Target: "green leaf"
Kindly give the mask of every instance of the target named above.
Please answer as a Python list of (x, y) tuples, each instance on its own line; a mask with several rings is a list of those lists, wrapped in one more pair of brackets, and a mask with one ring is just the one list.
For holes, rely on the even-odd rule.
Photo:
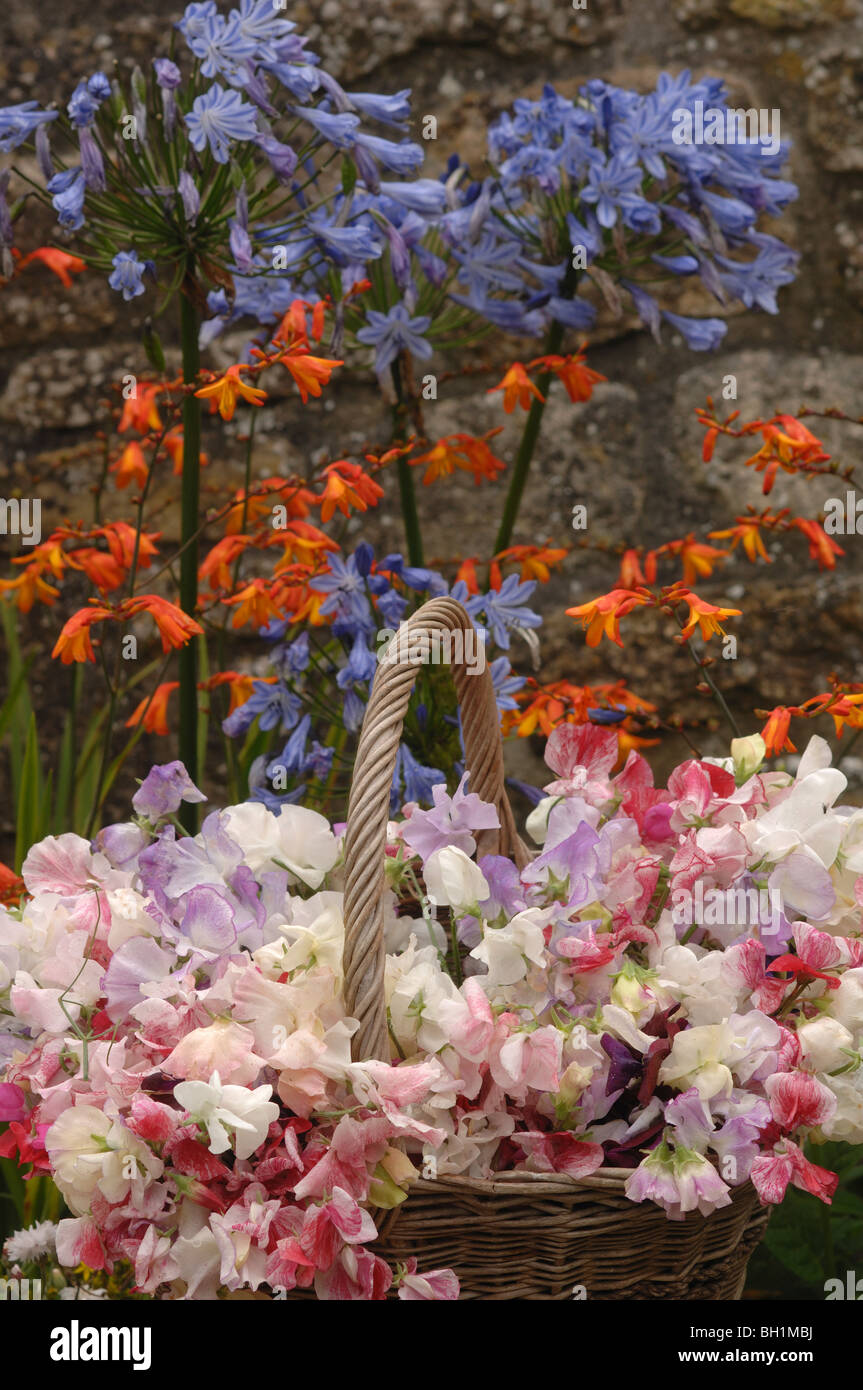
[(149, 362), (158, 373), (164, 373), (166, 369), (166, 359), (160, 338), (153, 328), (151, 318), (146, 318), (142, 336), (143, 346)]
[(358, 174), (356, 165), (349, 155), (345, 154), (342, 159), (341, 172), (343, 192), (346, 197), (350, 195), (356, 185)]
[(44, 801), (44, 788), (42, 783), (35, 716), (31, 712), (27, 733), (18, 794), (16, 827), (15, 868), (18, 873), (30, 847), (41, 838)]

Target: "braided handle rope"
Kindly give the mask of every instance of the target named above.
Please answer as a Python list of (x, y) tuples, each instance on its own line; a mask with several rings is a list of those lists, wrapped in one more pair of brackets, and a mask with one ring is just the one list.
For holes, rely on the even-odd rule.
[[(442, 634), (476, 634), (464, 606), (451, 598), (436, 598), (424, 604), (396, 633), (378, 667), (360, 735), (348, 807), (345, 853), (345, 990), (348, 1013), (361, 1023), (351, 1042), (353, 1058), (389, 1060), (390, 1053), (384, 994), (384, 942), (385, 850), (390, 791), (405, 716), (419, 665), (439, 656)], [(505, 791), (503, 752), (492, 680), (481, 641), (476, 644), (476, 662), (464, 661), (465, 636), (461, 636), (461, 658), (451, 664), (460, 710), (470, 791), (496, 806), (501, 827), (477, 835), (478, 854), (495, 853), (510, 856), (522, 868), (530, 857), (516, 831), (513, 814)]]

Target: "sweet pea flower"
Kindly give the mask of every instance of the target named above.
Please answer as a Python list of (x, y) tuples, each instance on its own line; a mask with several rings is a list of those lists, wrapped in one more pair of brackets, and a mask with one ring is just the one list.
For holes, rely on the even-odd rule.
[(430, 902), (443, 905), (462, 913), (489, 896), (489, 885), (481, 870), (462, 849), (448, 845), (433, 852), (423, 865), (423, 874)]
[(214, 1072), (208, 1082), (196, 1080), (183, 1082), (174, 1088), (175, 1099), (189, 1114), (206, 1128), (210, 1140), (209, 1151), (218, 1154), (232, 1148), (239, 1159), (248, 1158), (265, 1140), (270, 1123), (278, 1117), (280, 1107), (270, 1100), (272, 1086), (268, 1084), (251, 1089), (240, 1085), (223, 1085), (218, 1072)]

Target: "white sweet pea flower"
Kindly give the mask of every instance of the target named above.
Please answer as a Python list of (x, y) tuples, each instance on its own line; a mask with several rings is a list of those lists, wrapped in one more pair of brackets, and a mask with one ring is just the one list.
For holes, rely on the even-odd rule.
[(755, 855), (776, 862), (795, 849), (804, 848), (828, 870), (833, 864), (842, 839), (844, 820), (830, 811), (835, 800), (847, 786), (847, 779), (839, 770), (831, 767), (829, 747), (823, 739), (814, 735), (803, 755), (794, 781), (769, 810), (741, 824), (740, 828)]
[(830, 993), (830, 1014), (855, 1034), (863, 1030), (863, 967), (857, 967), (844, 972), (840, 978), (839, 987)]
[(210, 1153), (218, 1154), (232, 1148), (239, 1159), (248, 1159), (265, 1140), (270, 1123), (278, 1118), (279, 1106), (270, 1100), (273, 1087), (268, 1084), (252, 1089), (236, 1085), (222, 1085), (218, 1072), (213, 1072), (209, 1082), (197, 1081), (184, 1082), (174, 1088), (174, 1096), (187, 1112), (208, 1129)]
[(246, 863), (256, 875), (280, 867), (287, 868), (292, 875), (313, 889), (318, 889), (338, 858), (338, 842), (326, 818), (314, 811), (300, 806), (284, 805), (277, 816), (260, 803), (246, 802), (228, 808), (223, 812), (231, 838), (242, 848)]
[(796, 1031), (804, 1062), (817, 1072), (828, 1073), (848, 1064), (850, 1060), (846, 1050), (854, 1050), (853, 1034), (838, 1020), (827, 1015), (821, 1015), (811, 1020), (799, 1024)]
[(659, 1082), (683, 1091), (694, 1085), (703, 1100), (730, 1096), (735, 1078), (744, 1083), (755, 1074), (781, 1042), (781, 1030), (775, 1021), (756, 1010), (744, 1015), (735, 1015), (721, 1023), (691, 1027), (676, 1034), (670, 1053), (660, 1067)]
[(468, 909), (489, 896), (490, 892), (489, 886), (481, 870), (461, 849), (446, 845), (429, 856), (423, 867), (423, 874), (430, 901), (436, 904), (447, 906), (457, 911)]
[(436, 1052), (449, 1042), (452, 1010), (445, 1007), (447, 1002), (458, 1004), (463, 1012), (463, 1000), (453, 980), (441, 969), (437, 950), (432, 946), (418, 948), (413, 937), (407, 950), (399, 957), (386, 957), (385, 992), (392, 1028), (401, 1046), (410, 1051)]
[(548, 831), (548, 822), (551, 812), (561, 799), (561, 796), (545, 796), (537, 804), (527, 817), (525, 823), (526, 829), (536, 844), (544, 845)]
[(545, 944), (542, 926), (548, 914), (536, 909), (527, 909), (514, 917), (501, 928), (485, 928), (482, 942), (470, 952), (471, 957), (484, 963), (489, 970), (482, 982), (493, 987), (513, 985), (524, 978), (531, 964), (542, 965), (545, 960)]
[(79, 1217), (88, 1214), (93, 1197), (99, 1192), (108, 1202), (117, 1203), (129, 1198), (140, 1203), (145, 1187), (162, 1174), (163, 1163), (144, 1142), (122, 1124), (92, 1105), (75, 1105), (64, 1111), (47, 1130), (45, 1145), (51, 1161), (52, 1173), (70, 1209)]

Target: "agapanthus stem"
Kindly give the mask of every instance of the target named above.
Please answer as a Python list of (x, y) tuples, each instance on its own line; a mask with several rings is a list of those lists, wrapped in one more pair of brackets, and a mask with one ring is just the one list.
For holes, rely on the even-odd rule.
[[(549, 388), (552, 380), (552, 372), (544, 371), (536, 380), (536, 386), (543, 399), (532, 399), (525, 422), (505, 502), (502, 519), (495, 543), (494, 553), (498, 554), (509, 547), (529, 472), (535, 447), (539, 436)], [(556, 321), (551, 324), (547, 334), (543, 355), (549, 356), (559, 353), (563, 338), (564, 326)]]
[[(187, 615), (195, 617), (198, 588), (199, 471), (201, 438), (201, 409), (199, 399), (190, 391), (185, 396), (183, 404), (183, 448), (181, 512), (180, 606)], [(197, 747), (198, 706), (197, 689), (198, 655), (196, 641), (190, 640), (179, 651), (180, 706), (179, 754), (193, 782), (197, 782), (199, 773)], [(181, 337), (183, 378), (185, 383), (193, 383), (199, 370), (198, 313), (193, 295), (194, 281), (194, 265), (187, 266), (185, 292), (181, 294)], [(183, 824), (189, 833), (195, 833), (197, 826), (197, 805), (184, 801), (180, 812)]]
[[(512, 476), (510, 481), (501, 522), (495, 544), (494, 555), (509, 547), (518, 515), (536, 444), (539, 436), (549, 389), (554, 374), (545, 370), (535, 381), (542, 400), (533, 398), (526, 418)], [(563, 341), (565, 329), (563, 324), (555, 319), (549, 324), (542, 356), (549, 357), (559, 354)], [(570, 261), (559, 293), (562, 299), (573, 299), (577, 293), (579, 274)]]
[[(425, 564), (412, 467), (407, 458), (401, 455), (397, 461), (397, 471), (399, 484), (401, 508), (405, 531), (409, 563), (413, 566), (421, 567)], [(403, 442), (406, 436), (406, 395), (403, 377), (403, 363), (401, 355), (392, 365), (391, 370), (397, 401), (393, 414), (393, 436), (395, 444)]]

